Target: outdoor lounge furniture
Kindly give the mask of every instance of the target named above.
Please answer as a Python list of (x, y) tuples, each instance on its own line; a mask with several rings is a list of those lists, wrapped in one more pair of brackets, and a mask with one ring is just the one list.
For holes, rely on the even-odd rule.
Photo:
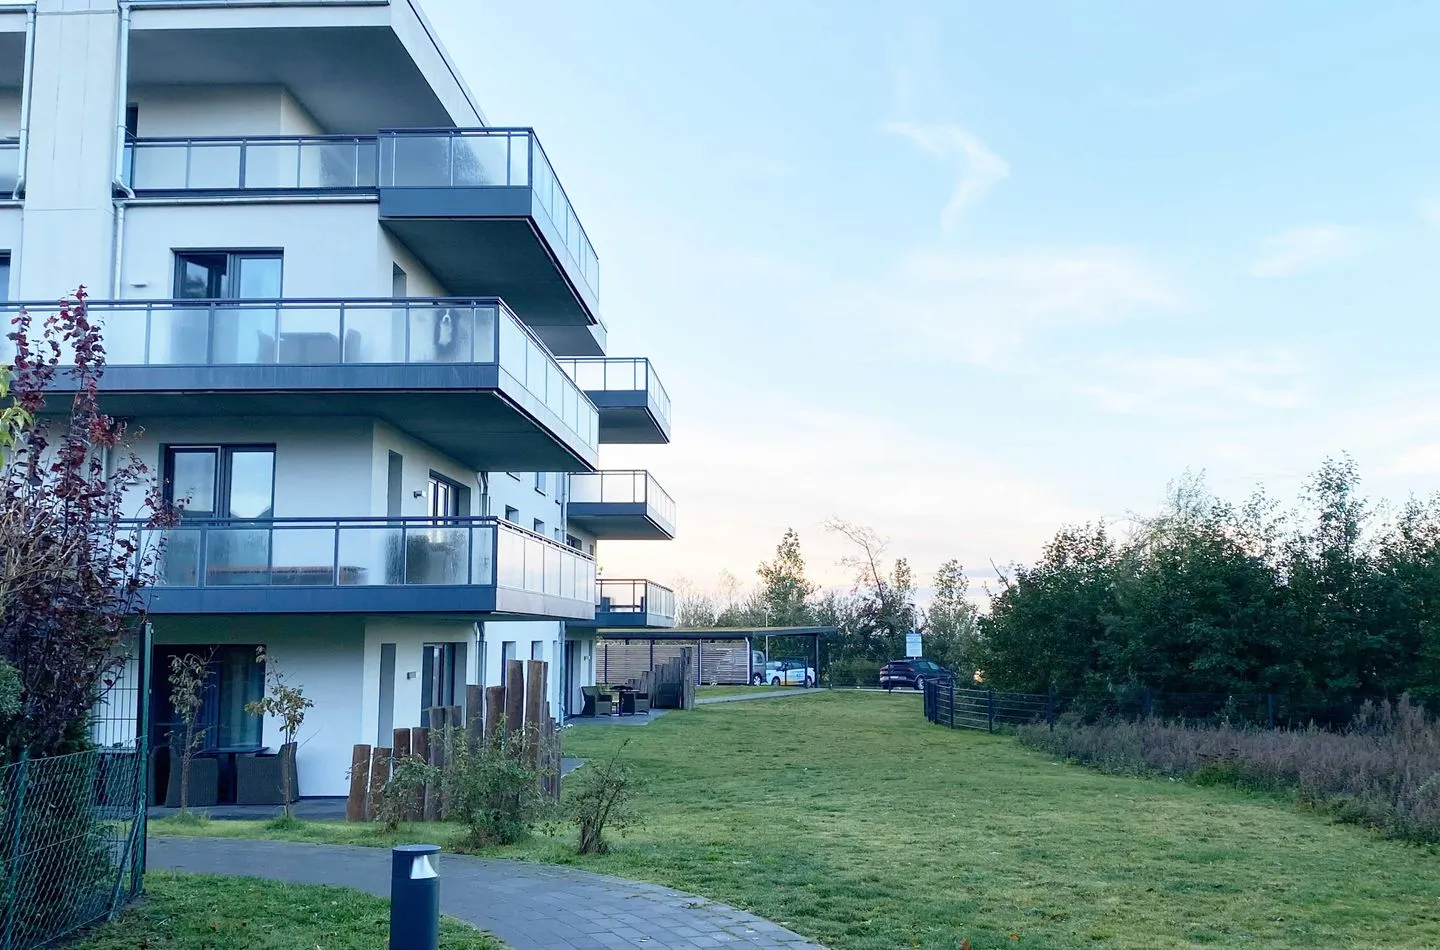
[(611, 716), (613, 706), (610, 694), (602, 692), (599, 687), (593, 686), (582, 687), (583, 704), (581, 716)]
[[(219, 759), (201, 754), (191, 759), (190, 764), (189, 799), (188, 806), (194, 808), (212, 807), (218, 804), (219, 780)], [(179, 755), (171, 756), (171, 764), (165, 801), (166, 807), (180, 807), (182, 765)]]
[(288, 744), (278, 753), (263, 752), (255, 755), (237, 757), (235, 761), (236, 785), (235, 804), (240, 805), (278, 805), (285, 804), (283, 791), (282, 770), (289, 769), (292, 778), (290, 791), (292, 802), (299, 797), (298, 775), (295, 771), (295, 744)]
[(648, 715), (651, 706), (649, 694), (644, 692), (637, 692), (633, 694), (634, 698), (634, 713), (642, 715)]

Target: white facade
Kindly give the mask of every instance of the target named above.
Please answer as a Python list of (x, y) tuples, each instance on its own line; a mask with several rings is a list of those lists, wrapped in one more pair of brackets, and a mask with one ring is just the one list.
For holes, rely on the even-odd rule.
[[(302, 0), (233, 5), (173, 0), (0, 1), (0, 300), (44, 306), (84, 285), (93, 301), (166, 301), (151, 317), (140, 307), (105, 317), (110, 352), (144, 354), (126, 368), (179, 367), (191, 375), (183, 392), (135, 374), (102, 395), (102, 408), (125, 417), (135, 435), (133, 450), (180, 501), (180, 485), (195, 483), (188, 508), (213, 520), (213, 534), (192, 533), (204, 558), (193, 582), (172, 564), (168, 584), (199, 589), (189, 601), (157, 599), (151, 616), (157, 649), (221, 647), (233, 658), (260, 646), (315, 703), (300, 737), (300, 792), (307, 796), (345, 795), (352, 744), (388, 745), (391, 729), (416, 725), (437, 695), (461, 706), (467, 685), (499, 685), (505, 658), (549, 661), (551, 709), (579, 712), (581, 687), (594, 684), (593, 631), (566, 603), (594, 606), (593, 566), (597, 537), (567, 523), (567, 473), (506, 472), (506, 454), (517, 429), (545, 428), (533, 411), (499, 395), (476, 410), (476, 373), (428, 385), (425, 426), (414, 425), (373, 382), (351, 396), (259, 374), (250, 390), (216, 382), (233, 369), (297, 361), (307, 370), (384, 363), (373, 334), (331, 329), (347, 300), (502, 296), (467, 259), (414, 251), (387, 220), (370, 169), (379, 129), (482, 129), (485, 119), (413, 0)], [(393, 560), (452, 523), (498, 518), (524, 530), (472, 535), (460, 585), (514, 587), (530, 596), (493, 609), (432, 608), (408, 565), (397, 582)], [(158, 320), (188, 320), (191, 306), (205, 324), (207, 362), (159, 356), (150, 327)], [(498, 355), (501, 383), (524, 370), (548, 385), (558, 412), (586, 394), (556, 387), (554, 361), (543, 345), (518, 368)], [(407, 312), (394, 345), (410, 364), (442, 361), (411, 346), (411, 335), (443, 339), (439, 315)], [(414, 596), (394, 607), (355, 609), (347, 598), (406, 583)], [(451, 440), (466, 452), (444, 451), (419, 432), (443, 433), (448, 415), (481, 419)], [(240, 673), (218, 698), (226, 729), (242, 731)], [(334, 157), (348, 155), (344, 136), (355, 137), (355, 187), (332, 187)], [(541, 306), (505, 298), (519, 322), (543, 329), (557, 318)], [(220, 321), (246, 343), (219, 357)], [(500, 470), (479, 473), (460, 456), (489, 458)], [(260, 743), (279, 745), (277, 724), (258, 725)], [(521, 238), (543, 244), (554, 234), (535, 224)], [(258, 571), (243, 548), (254, 541), (265, 548)], [(311, 519), (318, 524), (271, 530), (277, 519)], [(568, 471), (590, 471), (583, 445)], [(570, 215), (564, 252), (579, 247)], [(473, 538), (495, 536), (494, 559)], [(572, 308), (592, 311), (577, 290)], [(197, 140), (166, 149), (156, 140)], [(522, 184), (539, 190), (539, 171)]]

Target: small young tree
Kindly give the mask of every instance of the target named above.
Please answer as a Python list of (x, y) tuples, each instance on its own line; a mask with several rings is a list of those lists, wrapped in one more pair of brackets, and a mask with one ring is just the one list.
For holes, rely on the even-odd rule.
[(173, 656), (170, 662), (169, 684), (171, 688), (171, 703), (182, 724), (178, 741), (174, 729), (170, 735), (172, 748), (178, 745), (181, 771), (180, 806), (182, 815), (188, 814), (191, 765), (195, 754), (202, 746), (207, 728), (200, 725), (199, 719), (204, 699), (204, 688), (212, 672), (210, 665), (213, 655), (212, 650), (210, 656), (202, 657), (193, 653)]
[(628, 764), (621, 759), (621, 754), (628, 743), (627, 739), (607, 761), (585, 765), (569, 781), (570, 792), (566, 802), (566, 813), (579, 832), (578, 851), (581, 855), (605, 853), (609, 847), (604, 835), (606, 828), (622, 830), (637, 824), (639, 817), (634, 805), (638, 783)]
[(301, 687), (289, 683), (280, 667), (267, 653), (263, 646), (256, 649), (256, 662), (265, 665), (267, 687), (266, 696), (245, 705), (246, 711), (252, 714), (276, 718), (280, 721), (283, 740), (281, 751), (281, 787), (285, 819), (293, 818), (295, 756), (299, 755), (297, 737), (308, 711), (315, 703), (305, 696)]

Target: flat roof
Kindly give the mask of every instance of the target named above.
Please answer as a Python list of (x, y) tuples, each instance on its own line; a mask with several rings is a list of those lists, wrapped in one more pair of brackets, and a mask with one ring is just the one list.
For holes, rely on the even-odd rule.
[(714, 628), (696, 628), (652, 630), (623, 628), (601, 628), (596, 631), (598, 637), (604, 639), (629, 640), (679, 640), (683, 641), (704, 640), (743, 640), (769, 636), (812, 636), (819, 637), (839, 634), (839, 628), (832, 626), (797, 626), (793, 627), (768, 627), (754, 628), (736, 627)]

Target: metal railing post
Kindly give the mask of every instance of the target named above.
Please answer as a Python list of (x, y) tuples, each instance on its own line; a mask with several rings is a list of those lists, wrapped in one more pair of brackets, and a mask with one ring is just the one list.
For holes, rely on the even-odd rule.
[(955, 684), (952, 679), (948, 684), (949, 688), (949, 727), (955, 729)]
[(996, 712), (995, 693), (993, 689), (987, 690), (988, 696), (988, 731), (993, 733), (995, 724)]
[(1055, 697), (1053, 684), (1047, 690), (1047, 699), (1046, 716), (1049, 727), (1053, 732), (1055, 724)]

